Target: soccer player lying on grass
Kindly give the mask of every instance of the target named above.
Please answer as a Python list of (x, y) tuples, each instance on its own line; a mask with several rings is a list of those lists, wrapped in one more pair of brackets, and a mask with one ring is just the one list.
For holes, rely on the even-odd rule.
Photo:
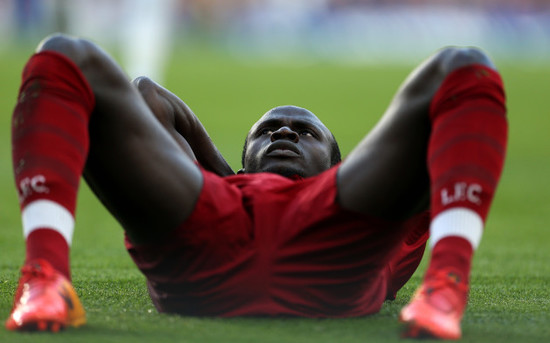
[(125, 230), (127, 250), (147, 279), (151, 299), (160, 312), (207, 316), (240, 316), (271, 315), (337, 318), (368, 315), (379, 311), (385, 299), (391, 299), (417, 268), (427, 239), (431, 235), (431, 260), (420, 288), (400, 315), (407, 336), (455, 339), (461, 336), (460, 322), (467, 302), (470, 267), (503, 165), (507, 135), (505, 100), (501, 78), (485, 54), (474, 48), (442, 48), (412, 72), (397, 93), (380, 122), (342, 162), (334, 136), (312, 112), (296, 106), (280, 106), (269, 111), (253, 125), (246, 138), (242, 159), (243, 169), (235, 176), (195, 115), (176, 96), (144, 77), (132, 82), (104, 51), (88, 41), (57, 35), (46, 38), (25, 67), (18, 102), (13, 115), (13, 167), (20, 198), (27, 255), (12, 310), (5, 326), (11, 330), (51, 330), (85, 323), (85, 312), (70, 282), (69, 253), (74, 224), (75, 201), (81, 175)]

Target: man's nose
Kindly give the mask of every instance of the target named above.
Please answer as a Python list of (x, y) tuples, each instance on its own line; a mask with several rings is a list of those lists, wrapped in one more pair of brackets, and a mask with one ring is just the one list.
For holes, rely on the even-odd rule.
[(286, 139), (296, 143), (299, 141), (299, 135), (288, 127), (286, 126), (282, 126), (284, 127), (281, 127), (277, 130), (273, 132), (271, 136), (271, 142), (282, 139)]

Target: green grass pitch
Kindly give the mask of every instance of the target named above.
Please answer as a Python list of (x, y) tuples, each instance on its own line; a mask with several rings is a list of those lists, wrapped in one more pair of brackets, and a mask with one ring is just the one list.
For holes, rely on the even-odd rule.
[[(474, 261), (470, 303), (463, 322), (464, 342), (550, 342), (550, 196), (550, 66), (503, 63), (500, 67), (507, 88), (510, 126), (510, 138), (506, 166), (487, 225), (483, 239)], [(425, 262), (392, 303), (386, 303), (380, 313), (369, 317), (340, 320), (284, 319), (236, 319), (192, 318), (157, 314), (147, 296), (144, 279), (132, 263), (123, 246), (122, 231), (83, 184), (77, 211), (77, 223), (71, 257), (74, 283), (87, 310), (88, 325), (80, 329), (70, 329), (58, 334), (13, 334), (0, 327), (0, 342), (339, 342), (399, 342), (399, 329), (397, 314), (419, 282)], [(389, 102), (395, 90), (411, 68), (384, 66), (371, 67), (345, 66), (323, 63), (277, 64), (237, 62), (217, 54), (179, 51), (171, 59), (166, 86), (186, 101), (201, 119), (219, 148), (234, 168), (238, 169), (244, 136), (252, 123), (269, 108), (284, 104), (294, 104), (311, 109), (332, 129), (340, 144), (344, 156), (369, 131)], [(21, 263), (24, 257), (20, 220), (12, 174), (10, 155), (10, 119), (19, 84), (19, 76), (29, 51), (0, 52), (0, 317), (3, 321), (9, 313)]]

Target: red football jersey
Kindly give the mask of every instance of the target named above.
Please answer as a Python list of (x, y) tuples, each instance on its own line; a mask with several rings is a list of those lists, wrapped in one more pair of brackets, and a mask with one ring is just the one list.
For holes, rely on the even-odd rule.
[(405, 239), (410, 232), (427, 232), (429, 217), (423, 214), (402, 222), (392, 222), (364, 216), (343, 209), (337, 204), (336, 166), (318, 176), (297, 180), (292, 180), (272, 173), (242, 174), (223, 178), (203, 170), (204, 185), (194, 211), (188, 219), (160, 243), (134, 246), (127, 238), (127, 248), (138, 267), (146, 276), (151, 297), (158, 311), (188, 315), (213, 316), (278, 315), (316, 317), (345, 317), (371, 314), (379, 310), (389, 291), (394, 293), (392, 276), (397, 274), (399, 285), (413, 273), (420, 260), (427, 235), (423, 235), (413, 254), (408, 250), (401, 252)]

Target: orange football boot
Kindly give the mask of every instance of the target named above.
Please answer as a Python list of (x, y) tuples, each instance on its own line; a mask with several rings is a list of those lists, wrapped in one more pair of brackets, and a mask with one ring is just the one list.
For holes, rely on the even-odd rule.
[(46, 260), (38, 259), (25, 264), (22, 269), (22, 275), (19, 281), (19, 285), (15, 295), (14, 305), (11, 313), (5, 324), (7, 330), (34, 331), (47, 331), (56, 332), (68, 326), (77, 327), (86, 323), (85, 311), (70, 281), (57, 271)]
[(461, 338), (461, 329), (460, 325), (466, 306), (468, 295), (468, 285), (458, 278), (456, 274), (448, 270), (438, 271), (434, 276), (427, 278), (414, 294), (409, 304), (402, 309), (399, 320), (407, 325), (402, 336), (412, 338), (435, 338), (453, 340)]

